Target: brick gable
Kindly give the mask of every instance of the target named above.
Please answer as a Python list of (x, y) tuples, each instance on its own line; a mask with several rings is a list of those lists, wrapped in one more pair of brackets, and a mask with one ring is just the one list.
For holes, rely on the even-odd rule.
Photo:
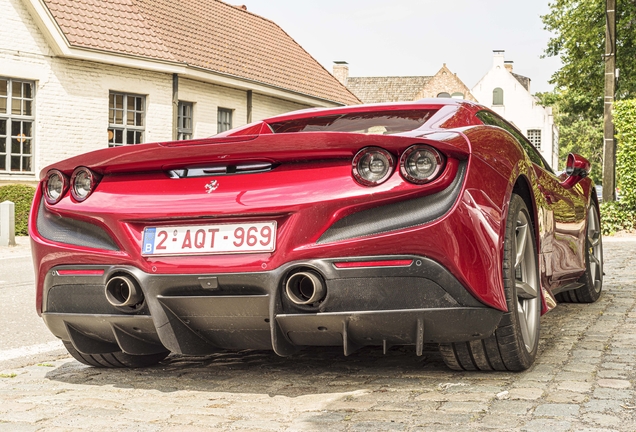
[(347, 86), (359, 99), (365, 103), (372, 103), (395, 102), (411, 101), (415, 100), (417, 95), (432, 77), (428, 76), (391, 76), (389, 77), (349, 77), (346, 82)]
[(435, 98), (441, 93), (447, 93), (452, 96), (455, 93), (460, 93), (463, 95), (463, 99), (475, 102), (477, 101), (470, 91), (470, 89), (458, 78), (456, 74), (452, 73), (444, 63), (442, 68), (430, 79), (417, 95), (414, 99), (431, 98)]

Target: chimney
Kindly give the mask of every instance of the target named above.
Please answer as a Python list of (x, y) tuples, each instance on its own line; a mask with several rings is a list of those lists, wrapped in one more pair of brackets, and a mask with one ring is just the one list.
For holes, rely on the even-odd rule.
[(333, 74), (342, 84), (346, 86), (349, 73), (348, 63), (345, 61), (334, 61)]
[(507, 70), (512, 73), (513, 71), (513, 61), (504, 61), (504, 65), (506, 69)]
[(237, 5), (233, 6), (235, 7), (242, 10), (247, 11), (247, 6), (245, 5)]
[(505, 51), (503, 50), (493, 50), (493, 66), (494, 68), (498, 68), (500, 69), (504, 67), (504, 57)]

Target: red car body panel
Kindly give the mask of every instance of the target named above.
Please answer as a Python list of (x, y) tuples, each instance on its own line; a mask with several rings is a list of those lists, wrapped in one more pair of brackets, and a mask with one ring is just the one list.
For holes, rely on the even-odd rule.
[[(572, 177), (557, 178), (552, 172), (533, 164), (518, 142), (505, 130), (484, 124), (474, 114), (487, 109), (472, 103), (431, 100), (413, 104), (377, 105), (321, 110), (307, 110), (269, 119), (209, 138), (184, 142), (148, 144), (101, 150), (62, 161), (44, 169), (40, 175), (43, 182), (51, 168), (70, 176), (74, 169), (84, 165), (103, 178), (86, 201), (77, 202), (68, 193), (54, 206), (42, 201), (44, 181), (36, 194), (29, 224), (37, 283), (37, 313), (47, 312), (44, 303), (46, 278), (59, 267), (83, 269), (104, 266), (129, 266), (150, 275), (225, 274), (269, 272), (292, 263), (313, 260), (366, 257), (411, 256), (425, 257), (445, 267), (477, 301), (487, 307), (506, 312), (507, 308), (502, 278), (503, 242), (508, 204), (515, 188), (526, 188), (535, 225), (542, 287), (546, 292), (556, 291), (579, 278), (584, 270), (585, 221), (592, 192), (592, 181), (583, 177), (568, 188), (562, 186)], [(275, 251), (263, 253), (168, 256), (145, 256), (141, 254), (143, 230), (148, 226), (160, 226), (234, 223), (248, 221), (275, 221), (278, 226)], [(433, 146), (447, 158), (443, 173), (429, 184), (417, 185), (404, 180), (397, 168), (386, 182), (374, 187), (361, 186), (352, 176), (352, 157), (363, 147), (376, 146), (387, 150), (397, 156), (414, 143)], [(332, 241), (323, 241), (339, 221), (377, 209), (448, 191), (458, 176), (462, 176), (456, 199), (442, 216), (422, 224)], [(431, 110), (433, 114), (421, 128), (393, 135), (371, 135), (343, 132), (272, 133), (269, 124), (321, 116), (381, 110)], [(120, 250), (101, 249), (51, 240), (39, 231), (41, 212), (52, 218), (85, 222), (101, 228)], [(268, 172), (172, 179), (165, 173), (187, 167), (204, 167), (254, 162), (272, 163), (275, 168)], [(219, 186), (210, 194), (205, 188), (214, 178)]]

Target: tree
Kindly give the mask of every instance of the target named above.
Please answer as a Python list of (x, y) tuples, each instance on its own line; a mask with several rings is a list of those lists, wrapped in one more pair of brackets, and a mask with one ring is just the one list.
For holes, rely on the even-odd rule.
[[(544, 55), (560, 57), (563, 65), (561, 69), (554, 73), (550, 82), (556, 86), (554, 92), (538, 95), (544, 105), (552, 106), (559, 131), (560, 160), (564, 161), (568, 152), (576, 152), (588, 158), (592, 163), (591, 177), (597, 182), (601, 182), (602, 178), (604, 86), (605, 65), (604, 61), (605, 45), (605, 0), (556, 0), (549, 4), (550, 12), (542, 17), (545, 28), (553, 33)], [(636, 94), (636, 64), (633, 60), (636, 56), (636, 0), (618, 0), (616, 20), (617, 24), (617, 67), (620, 72), (617, 88), (616, 99), (634, 98)]]
[(589, 115), (583, 107), (589, 104), (584, 95), (565, 90), (559, 92), (543, 93), (536, 94), (542, 105), (552, 106), (555, 122), (559, 128), (559, 158), (560, 166), (553, 168), (564, 171), (568, 153), (578, 153), (589, 159), (592, 165), (590, 176), (597, 184), (602, 181), (603, 131), (602, 118), (594, 115)]
[[(541, 17), (546, 29), (555, 34), (549, 41), (545, 52), (546, 56), (559, 56), (563, 65), (562, 68), (553, 74), (550, 82), (555, 85), (557, 92), (566, 90), (574, 103), (570, 103), (565, 106), (569, 113), (600, 117), (603, 113), (605, 30), (605, 0), (557, 0), (549, 4), (550, 13)], [(617, 99), (627, 99), (636, 97), (636, 56), (636, 0), (618, 0), (616, 15), (617, 41), (616, 55), (617, 67), (620, 73), (617, 85)]]

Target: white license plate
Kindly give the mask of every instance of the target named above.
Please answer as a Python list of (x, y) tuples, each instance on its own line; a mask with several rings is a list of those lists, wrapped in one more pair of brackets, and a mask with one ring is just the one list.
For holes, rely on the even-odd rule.
[(277, 225), (273, 222), (263, 222), (232, 224), (198, 225), (194, 226), (171, 226), (149, 227), (144, 228), (142, 246), (142, 255), (177, 255), (200, 254), (245, 253), (270, 252), (274, 251)]

